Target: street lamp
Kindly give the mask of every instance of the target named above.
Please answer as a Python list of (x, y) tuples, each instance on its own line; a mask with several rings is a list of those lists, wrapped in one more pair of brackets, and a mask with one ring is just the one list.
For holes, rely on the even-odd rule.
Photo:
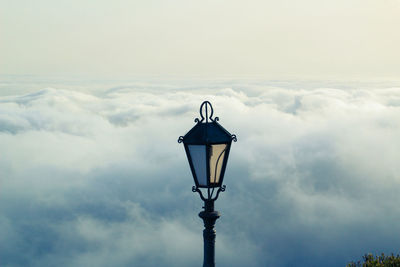
[[(192, 188), (192, 192), (198, 192), (201, 198), (204, 202), (204, 211), (199, 212), (199, 217), (203, 219), (205, 229), (203, 230), (204, 246), (204, 258), (203, 267), (211, 267), (215, 266), (215, 241), (216, 233), (214, 229), (215, 222), (220, 216), (219, 212), (214, 210), (214, 202), (218, 197), (220, 192), (225, 191), (225, 185), (222, 185), (231, 145), (232, 141), (237, 142), (236, 136), (231, 134), (218, 123), (219, 117), (212, 118), (213, 114), (213, 109), (210, 101), (204, 101), (200, 107), (200, 113), (201, 119), (195, 118), (196, 125), (184, 136), (180, 136), (178, 140), (179, 144), (183, 142), (186, 153), (195, 184)], [(200, 190), (205, 190), (205, 194)]]

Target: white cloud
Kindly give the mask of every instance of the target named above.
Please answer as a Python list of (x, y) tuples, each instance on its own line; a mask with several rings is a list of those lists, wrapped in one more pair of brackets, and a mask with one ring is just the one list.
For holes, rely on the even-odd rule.
[(217, 222), (217, 263), (221, 266), (263, 266), (267, 263), (277, 266), (343, 265), (367, 252), (395, 252), (400, 243), (391, 236), (400, 229), (397, 225), (400, 214), (396, 207), (400, 185), (399, 172), (400, 96), (398, 88), (346, 88), (296, 82), (228, 81), (213, 81), (194, 87), (189, 82), (169, 81), (159, 88), (156, 82), (138, 82), (121, 86), (110, 83), (109, 88), (95, 89), (87, 85), (87, 90), (45, 89), (24, 95), (0, 97), (0, 166), (2, 170), (0, 202), (0, 233), (7, 238), (0, 242), (2, 263), (6, 266), (44, 266), (57, 262), (65, 266), (129, 266), (139, 262), (144, 266), (198, 266), (202, 259), (202, 221), (196, 216), (201, 206), (200, 199), (189, 191), (192, 183), (183, 149), (175, 140), (193, 126), (201, 102), (206, 99), (212, 102), (216, 116), (220, 116), (220, 123), (240, 139), (233, 146), (225, 180), (227, 190), (215, 205), (223, 214)]

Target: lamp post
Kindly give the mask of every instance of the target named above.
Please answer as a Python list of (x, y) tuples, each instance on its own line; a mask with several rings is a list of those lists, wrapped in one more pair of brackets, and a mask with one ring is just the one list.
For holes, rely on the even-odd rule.
[(195, 184), (192, 188), (192, 192), (198, 192), (201, 198), (204, 202), (204, 210), (199, 213), (199, 217), (203, 219), (205, 229), (203, 230), (204, 246), (204, 256), (203, 267), (215, 267), (215, 241), (216, 233), (214, 229), (215, 222), (220, 216), (219, 212), (214, 210), (214, 202), (218, 197), (220, 192), (225, 191), (226, 186), (222, 185), (231, 145), (232, 141), (237, 142), (236, 135), (232, 135), (218, 123), (219, 119), (218, 117), (213, 118), (213, 109), (210, 102), (204, 101), (200, 107), (200, 113), (201, 119), (195, 118), (196, 125), (184, 136), (179, 137), (178, 142), (183, 143)]

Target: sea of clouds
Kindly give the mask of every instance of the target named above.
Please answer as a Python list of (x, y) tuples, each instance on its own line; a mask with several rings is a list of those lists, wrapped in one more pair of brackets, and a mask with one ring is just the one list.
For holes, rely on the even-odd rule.
[(215, 203), (222, 216), (217, 222), (216, 259), (217, 266), (274, 266), (278, 267), (343, 266), (352, 260), (359, 260), (364, 253), (398, 253), (400, 245), (400, 163), (400, 88), (390, 84), (244, 80), (131, 80), (119, 81), (34, 79), (30, 77), (8, 77), (0, 83), (0, 210), (0, 266), (201, 266), (203, 254), (202, 234), (203, 224), (197, 214), (203, 206), (198, 195), (191, 192), (193, 182), (182, 144), (177, 144), (177, 139), (192, 127), (202, 101), (208, 100), (213, 104), (215, 114), (226, 129), (238, 136), (238, 143), (233, 143), (225, 177), (226, 190)]

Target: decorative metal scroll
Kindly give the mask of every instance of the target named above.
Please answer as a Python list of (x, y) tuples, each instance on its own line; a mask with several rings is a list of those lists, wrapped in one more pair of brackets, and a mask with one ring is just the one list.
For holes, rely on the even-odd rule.
[(206, 198), (204, 197), (202, 192), (198, 187), (194, 186), (192, 188), (192, 192), (198, 192), (200, 196), (200, 198), (204, 201), (210, 201), (208, 200), (216, 201), (219, 196), (220, 192), (224, 192), (226, 189), (226, 185), (221, 185), (223, 186), (219, 187), (216, 193), (215, 197), (213, 197), (213, 193), (209, 194), (209, 187), (208, 190), (208, 197)]
[(212, 121), (219, 121), (219, 119), (218, 117), (212, 118), (214, 112), (211, 104), (209, 101), (205, 101), (201, 104), (200, 108), (200, 112), (201, 120), (198, 118), (195, 119), (196, 124), (197, 123), (202, 123), (205, 119), (207, 124), (209, 120)]
[[(237, 142), (237, 138), (235, 134), (233, 134), (231, 135), (232, 141)], [(179, 143), (179, 140), (178, 141)]]

